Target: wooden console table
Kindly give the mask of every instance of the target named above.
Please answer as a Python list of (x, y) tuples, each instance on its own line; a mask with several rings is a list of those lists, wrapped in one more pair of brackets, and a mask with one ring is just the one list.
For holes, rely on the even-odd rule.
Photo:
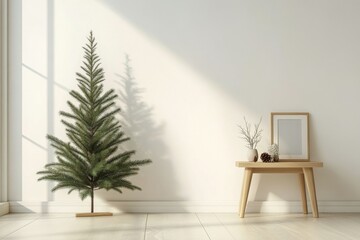
[(304, 214), (308, 214), (307, 207), (307, 201), (306, 197), (305, 182), (307, 187), (311, 202), (313, 217), (318, 218), (319, 217), (318, 210), (314, 177), (313, 170), (314, 167), (323, 167), (323, 162), (314, 162), (310, 161), (304, 162), (273, 162), (269, 163), (259, 162), (253, 162), (237, 161), (235, 166), (245, 168), (241, 199), (240, 202), (239, 214), (242, 219), (244, 217), (252, 176), (253, 173), (295, 173), (299, 174), (299, 177), (301, 193), (303, 209)]

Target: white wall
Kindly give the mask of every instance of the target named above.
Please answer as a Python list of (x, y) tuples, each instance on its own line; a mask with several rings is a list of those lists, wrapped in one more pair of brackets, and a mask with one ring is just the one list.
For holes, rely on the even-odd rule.
[[(109, 200), (196, 201), (201, 202), (235, 202), (239, 200), (243, 171), (234, 167), (234, 162), (245, 158), (246, 148), (240, 139), (237, 126), (245, 115), (252, 123), (263, 117), (264, 136), (258, 150), (265, 151), (270, 141), (270, 111), (305, 111), (311, 113), (311, 159), (324, 161), (325, 167), (315, 172), (319, 201), (360, 201), (359, 152), (360, 112), (357, 105), (360, 100), (360, 27), (360, 1), (312, 1), (264, 0), (260, 1), (220, 0), (177, 1), (55, 0), (34, 0), (30, 1), (12, 0), (10, 4), (10, 54), (9, 173), (9, 200), (34, 202), (45, 201), (78, 201), (77, 193), (68, 196), (65, 192), (49, 193), (52, 184), (37, 181), (36, 173), (46, 163), (53, 160), (54, 156), (45, 137), (47, 133), (65, 136), (58, 112), (66, 108), (66, 102), (69, 98), (68, 90), (76, 87), (75, 72), (79, 71), (83, 53), (82, 49), (90, 30), (94, 31), (107, 80), (106, 86), (123, 91), (117, 82), (124, 71), (124, 54), (129, 53), (139, 93), (130, 95), (137, 98), (129, 104), (140, 110), (141, 114), (130, 113), (122, 102), (125, 115), (138, 123), (131, 127), (132, 146), (137, 146), (139, 158), (150, 157), (154, 163), (143, 168), (133, 181), (144, 189), (140, 192), (126, 192), (122, 195), (111, 192), (98, 192), (98, 198)], [(297, 177), (292, 175), (265, 175), (254, 177), (249, 200), (289, 201), (300, 200)]]

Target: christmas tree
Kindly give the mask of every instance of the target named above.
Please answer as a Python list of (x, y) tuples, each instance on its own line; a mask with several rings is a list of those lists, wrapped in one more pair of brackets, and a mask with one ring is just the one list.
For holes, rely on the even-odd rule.
[(118, 148), (121, 143), (129, 140), (121, 130), (121, 125), (115, 116), (120, 112), (120, 108), (116, 107), (114, 102), (117, 97), (113, 89), (104, 92), (102, 83), (105, 79), (103, 70), (100, 66), (100, 57), (95, 53), (97, 44), (91, 31), (88, 38), (88, 42), (84, 48), (85, 52), (82, 69), (84, 73), (77, 73), (78, 91), (72, 90), (69, 94), (76, 100), (77, 104), (68, 101), (71, 112), (60, 111), (60, 115), (65, 118), (61, 121), (65, 126), (68, 141), (64, 141), (52, 135), (47, 136), (51, 144), (55, 149), (55, 153), (58, 161), (45, 165), (45, 170), (37, 172), (42, 175), (38, 180), (46, 180), (55, 181), (56, 185), (52, 189), (52, 191), (67, 188), (69, 194), (74, 190), (78, 191), (82, 200), (91, 196), (91, 213), (94, 213), (94, 191), (99, 189), (114, 190), (121, 193), (123, 188), (134, 190), (142, 190), (137, 186), (133, 185), (127, 178), (138, 173), (140, 166), (151, 162), (151, 160), (130, 160), (135, 151), (123, 151), (119, 153)]

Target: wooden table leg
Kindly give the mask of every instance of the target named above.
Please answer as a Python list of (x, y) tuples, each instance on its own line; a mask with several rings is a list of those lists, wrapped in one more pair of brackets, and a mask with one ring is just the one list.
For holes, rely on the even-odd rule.
[(312, 168), (303, 168), (303, 170), (305, 178), (308, 191), (310, 197), (313, 215), (314, 218), (318, 218), (319, 217), (318, 210), (316, 194), (315, 183), (314, 179), (313, 170)]
[(303, 212), (304, 214), (308, 214), (307, 203), (306, 195), (305, 182), (304, 175), (305, 174), (301, 173), (299, 175), (300, 188), (302, 201)]
[(252, 178), (253, 170), (250, 168), (245, 168), (244, 176), (243, 180), (242, 193), (240, 203), (240, 207), (239, 214), (241, 218), (244, 218), (245, 211), (247, 203), (248, 195)]

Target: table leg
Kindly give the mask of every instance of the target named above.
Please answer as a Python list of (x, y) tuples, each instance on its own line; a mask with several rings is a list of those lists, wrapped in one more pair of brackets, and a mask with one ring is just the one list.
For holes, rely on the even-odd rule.
[(301, 173), (299, 175), (300, 188), (302, 201), (303, 212), (304, 214), (308, 214), (307, 203), (306, 195), (305, 182), (304, 175), (305, 174)]
[(311, 202), (313, 215), (314, 218), (318, 218), (319, 217), (318, 210), (315, 185), (314, 179), (313, 170), (312, 168), (303, 168), (303, 170), (306, 182), (307, 187)]
[(241, 218), (244, 218), (245, 211), (247, 203), (248, 195), (252, 178), (253, 170), (250, 168), (245, 168), (244, 176), (243, 181), (242, 192), (240, 204), (240, 209), (239, 214)]

